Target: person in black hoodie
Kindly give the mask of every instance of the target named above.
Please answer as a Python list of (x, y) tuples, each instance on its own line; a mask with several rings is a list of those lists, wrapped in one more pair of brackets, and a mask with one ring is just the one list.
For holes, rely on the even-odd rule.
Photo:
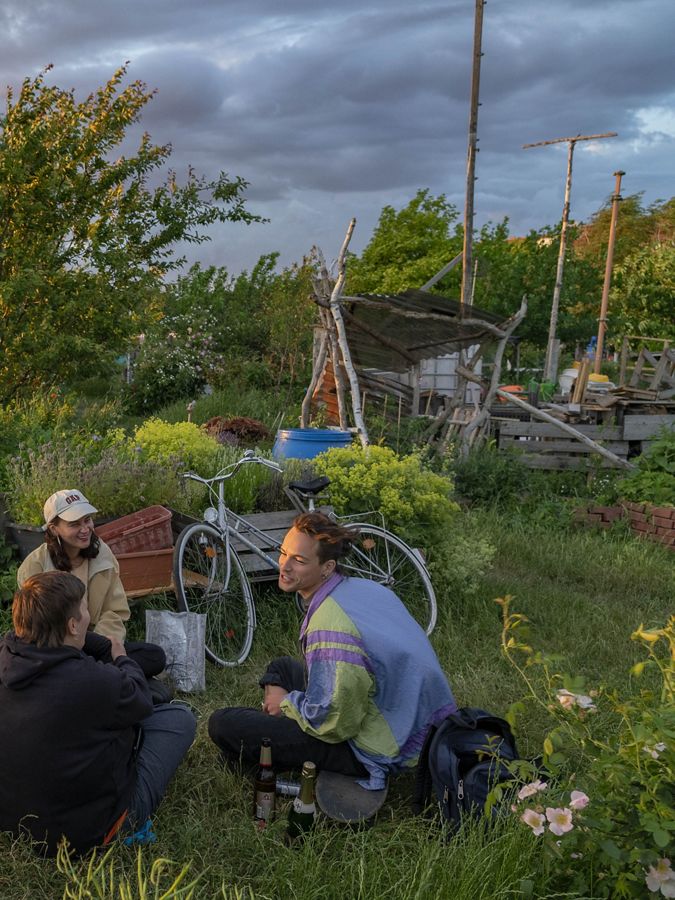
[(78, 855), (108, 842), (117, 831), (133, 831), (142, 826), (159, 804), (174, 773), (195, 737), (196, 721), (188, 707), (178, 704), (153, 705), (146, 678), (137, 663), (126, 656), (122, 641), (112, 641), (112, 663), (99, 662), (81, 652), (90, 619), (82, 581), (67, 572), (49, 571), (30, 577), (15, 594), (12, 612), (14, 628), (0, 642), (0, 829), (17, 835), (27, 831), (48, 855), (54, 855), (63, 836)]

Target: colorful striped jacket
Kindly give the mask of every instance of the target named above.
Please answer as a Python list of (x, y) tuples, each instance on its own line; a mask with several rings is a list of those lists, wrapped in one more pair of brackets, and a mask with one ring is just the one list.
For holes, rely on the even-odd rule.
[(295, 720), (306, 733), (330, 743), (346, 742), (371, 775), (363, 786), (374, 790), (384, 787), (387, 773), (415, 765), (427, 728), (457, 709), (451, 690), (437, 658), (422, 628), (415, 622), (397, 596), (390, 590), (372, 581), (335, 575), (319, 589), (310, 602), (301, 630), (300, 640), (307, 668), (307, 689), (291, 692), (281, 704), (282, 713)]

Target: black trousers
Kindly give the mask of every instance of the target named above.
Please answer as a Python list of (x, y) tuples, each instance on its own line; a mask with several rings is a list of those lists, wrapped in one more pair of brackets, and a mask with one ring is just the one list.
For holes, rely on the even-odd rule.
[[(279, 772), (300, 771), (304, 761), (313, 761), (319, 770), (332, 771), (351, 776), (366, 777), (368, 773), (354, 755), (349, 745), (345, 742), (331, 744), (306, 734), (295, 721), (283, 715), (271, 716), (259, 710), (243, 707), (230, 707), (215, 711), (210, 718), (208, 727), (210, 737), (220, 749), (227, 763), (236, 766), (239, 761), (245, 770), (253, 770), (258, 764), (262, 739), (269, 736), (272, 746), (272, 760), (274, 769)], [(259, 682), (260, 686), (277, 685), (288, 691), (305, 689), (305, 672), (303, 664), (290, 657), (282, 657), (272, 661)]]
[[(125, 642), (124, 646), (128, 657), (134, 660), (140, 667), (147, 678), (155, 676), (164, 670), (166, 663), (166, 657), (163, 649), (157, 645), (144, 642)], [(97, 660), (107, 663), (112, 663), (111, 643), (108, 638), (89, 630), (86, 636), (83, 648), (83, 652)]]

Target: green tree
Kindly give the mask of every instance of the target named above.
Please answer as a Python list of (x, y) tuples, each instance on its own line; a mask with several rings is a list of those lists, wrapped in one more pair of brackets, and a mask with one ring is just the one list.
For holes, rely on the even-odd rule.
[(617, 340), (626, 334), (649, 337), (675, 338), (675, 243), (654, 244), (639, 247), (618, 266), (614, 273), (609, 304), (609, 336)]
[(112, 357), (125, 348), (129, 336), (140, 330), (138, 320), (143, 311), (156, 305), (165, 274), (183, 264), (174, 252), (177, 241), (197, 243), (207, 239), (202, 230), (216, 222), (257, 220), (246, 210), (242, 195), (247, 182), (223, 174), (209, 182), (190, 169), (182, 186), (172, 171), (158, 187), (149, 187), (170, 156), (170, 147), (154, 145), (145, 133), (134, 155), (119, 153), (125, 135), (153, 94), (139, 80), (122, 87), (127, 68), (122, 66), (104, 86), (78, 104), (73, 92), (45, 84), (45, 73), (24, 81), (17, 97), (8, 90), (6, 113), (0, 124), (0, 401), (45, 381), (65, 380), (77, 373), (105, 371)]
[[(211, 383), (218, 384), (220, 378), (242, 377), (258, 384), (280, 384), (283, 380), (292, 382), (307, 377), (312, 345), (312, 326), (318, 315), (312, 297), (311, 267), (305, 262), (276, 272), (278, 252), (262, 255), (250, 272), (244, 271), (236, 277), (229, 276), (225, 268), (210, 267), (202, 270), (198, 263), (166, 289), (165, 316), (187, 316), (195, 333), (202, 328), (206, 316), (209, 320), (209, 331), (213, 339), (211, 350), (220, 354), (225, 364), (219, 372), (211, 372)], [(164, 327), (161, 321), (155, 328), (162, 336)]]
[(348, 264), (346, 293), (391, 293), (421, 286), (462, 250), (462, 228), (456, 224), (459, 214), (456, 208), (442, 195), (433, 198), (425, 188), (419, 191), (406, 207), (397, 212), (392, 206), (384, 206), (373, 236), (360, 257), (351, 257)]

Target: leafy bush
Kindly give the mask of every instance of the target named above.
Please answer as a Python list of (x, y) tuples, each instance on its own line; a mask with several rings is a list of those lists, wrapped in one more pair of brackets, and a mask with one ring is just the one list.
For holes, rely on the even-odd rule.
[(344, 449), (330, 449), (315, 459), (315, 470), (331, 479), (331, 502), (340, 515), (362, 514), (371, 511), (381, 512), (388, 527), (419, 546), (423, 546), (438, 533), (446, 535), (454, 522), (459, 507), (451, 499), (453, 485), (449, 479), (422, 467), (419, 456), (415, 455), (400, 457), (390, 448), (373, 446), (366, 448), (354, 446)]
[(96, 463), (76, 447), (59, 444), (49, 444), (11, 459), (8, 465), (8, 508), (14, 521), (35, 525), (43, 524), (43, 503), (54, 491), (69, 487), (80, 489), (98, 509), (100, 518), (122, 516), (144, 507), (159, 504), (173, 507), (188, 513), (198, 512), (203, 504), (203, 492), (199, 487), (185, 482), (177, 476), (176, 466), (130, 456), (125, 446), (115, 444), (106, 448)]
[(528, 482), (528, 471), (515, 452), (498, 451), (492, 441), (481, 448), (471, 451), (467, 457), (455, 459), (451, 466), (457, 495), (475, 504), (503, 506), (512, 502), (524, 492)]
[(652, 442), (647, 452), (636, 459), (638, 470), (626, 478), (619, 481), (617, 485), (617, 491), (620, 497), (629, 501), (649, 503), (658, 506), (675, 506), (675, 429), (664, 428), (657, 439)]
[[(574, 896), (613, 897), (644, 897), (647, 889), (665, 896), (675, 896), (675, 876), (668, 859), (675, 831), (675, 616), (662, 628), (645, 629), (642, 625), (631, 635), (646, 651), (646, 657), (631, 668), (632, 679), (645, 678), (648, 684), (623, 697), (614, 688), (585, 691), (583, 679), (557, 673), (557, 660), (535, 651), (527, 639), (527, 618), (511, 611), (511, 597), (499, 598), (503, 611), (502, 651), (524, 680), (528, 690), (525, 700), (553, 717), (553, 725), (543, 741), (543, 764), (548, 776), (526, 763), (515, 768), (521, 780), (530, 782), (522, 786), (512, 809), (540, 844), (545, 864), (559, 873), (561, 887), (574, 887)], [(522, 701), (512, 706), (511, 717), (525, 708)]]
[(99, 402), (90, 402), (84, 405), (71, 395), (63, 395), (57, 387), (47, 387), (27, 399), (16, 400), (0, 408), (0, 489), (7, 485), (7, 464), (10, 457), (17, 454), (25, 447), (35, 448), (53, 440), (93, 444), (93, 440), (119, 423), (122, 415), (121, 403), (117, 400), (107, 400)]
[(131, 410), (141, 413), (156, 410), (161, 406), (182, 398), (194, 398), (202, 393), (207, 382), (216, 378), (223, 365), (223, 358), (213, 348), (213, 332), (217, 325), (214, 315), (201, 315), (197, 318), (191, 315), (166, 316), (161, 323), (144, 336), (134, 367), (134, 380), (129, 389), (128, 404)]
[(193, 423), (184, 421), (170, 424), (157, 418), (150, 418), (135, 430), (130, 444), (143, 460), (164, 464), (171, 464), (178, 467), (183, 471), (193, 471), (204, 477), (211, 477), (221, 466), (221, 447), (217, 441)]
[(494, 551), (488, 542), (477, 536), (472, 540), (464, 535), (458, 505), (451, 499), (453, 485), (450, 479), (423, 467), (418, 454), (400, 457), (389, 448), (373, 446), (364, 449), (353, 445), (345, 449), (333, 449), (319, 455), (314, 462), (314, 468), (331, 479), (330, 496), (332, 505), (340, 515), (365, 515), (372, 511), (382, 513), (387, 527), (412, 546), (423, 549), (432, 577), (443, 587), (465, 595), (471, 592), (489, 565)]

